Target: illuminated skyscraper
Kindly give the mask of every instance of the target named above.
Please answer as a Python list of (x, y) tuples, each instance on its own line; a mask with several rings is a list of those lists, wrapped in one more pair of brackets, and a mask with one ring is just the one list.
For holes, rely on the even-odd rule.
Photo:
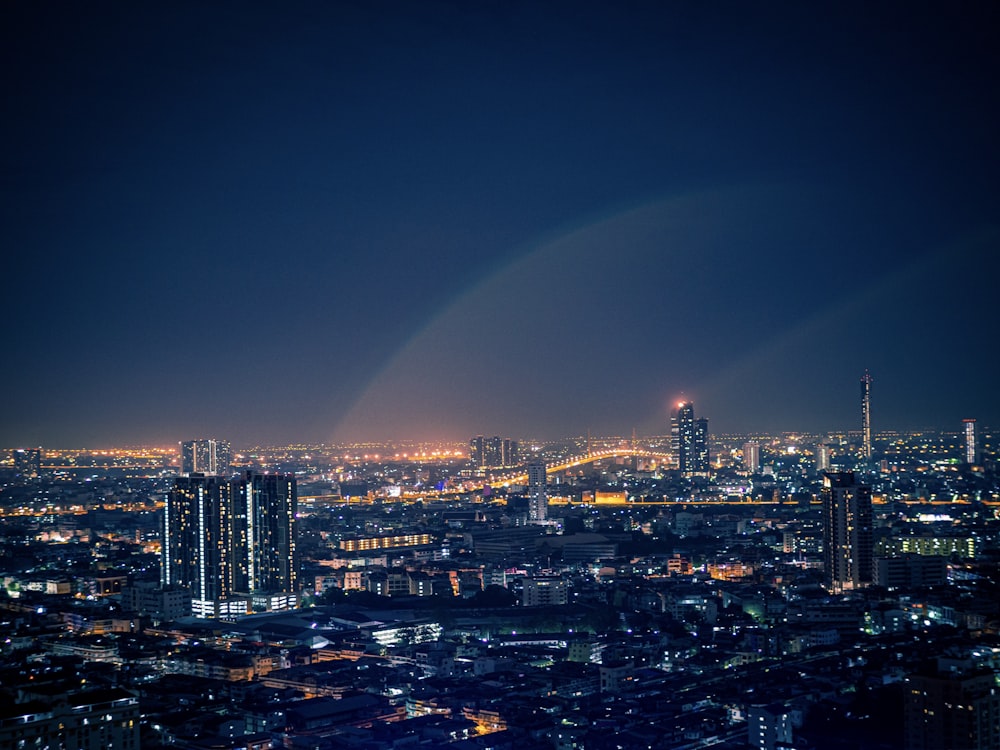
[(534, 523), (547, 521), (546, 467), (543, 462), (532, 462), (527, 465), (527, 482), (529, 501), (529, 520)]
[(743, 462), (747, 471), (751, 473), (757, 473), (760, 469), (760, 444), (756, 441), (749, 441), (743, 445)]
[(249, 541), (247, 578), (245, 582), (246, 590), (270, 592), (293, 592), (298, 590), (296, 531), (297, 498), (296, 481), (292, 475), (278, 474), (263, 474), (247, 471), (236, 482), (239, 486), (240, 507), (247, 510), (247, 537)]
[(229, 475), (231, 463), (231, 445), (226, 441), (211, 439), (200, 439), (181, 442), (181, 473), (185, 474), (198, 473), (217, 475)]
[(815, 446), (815, 468), (817, 473), (821, 473), (830, 469), (831, 452), (832, 450), (830, 444), (820, 443)]
[(824, 475), (822, 492), (823, 514), (823, 538), (825, 583), (832, 592), (839, 593), (864, 587), (871, 584), (873, 576), (873, 520), (871, 487), (857, 484), (853, 472), (831, 472)]
[(860, 380), (861, 390), (862, 441), (862, 456), (865, 462), (870, 462), (872, 458), (871, 403), (870, 402), (872, 379), (867, 369)]
[(681, 401), (672, 414), (671, 435), (672, 450), (677, 467), (683, 473), (709, 472), (710, 462), (708, 443), (708, 419), (695, 419), (693, 403)]
[(486, 438), (481, 435), (470, 439), (470, 458), (475, 467), (479, 469), (496, 468), (510, 468), (518, 465), (519, 461), (518, 448), (518, 442), (509, 438), (504, 438), (497, 436)]
[(297, 491), (294, 477), (278, 474), (263, 475), (248, 471), (238, 478), (227, 478), (196, 473), (176, 478), (168, 495), (164, 511), (161, 582), (165, 586), (183, 586), (192, 593), (192, 612), (197, 616), (213, 617), (225, 613), (246, 613), (252, 593), (296, 592), (298, 586), (295, 535), (296, 529)]
[(978, 463), (979, 459), (977, 438), (976, 433), (976, 418), (963, 419), (964, 453), (964, 462), (971, 465)]

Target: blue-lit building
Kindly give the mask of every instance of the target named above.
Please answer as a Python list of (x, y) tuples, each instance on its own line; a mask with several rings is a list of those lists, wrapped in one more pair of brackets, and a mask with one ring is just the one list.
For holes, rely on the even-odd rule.
[(233, 479), (196, 473), (177, 478), (167, 497), (164, 515), (161, 579), (162, 586), (180, 586), (191, 590), (193, 614), (206, 617), (244, 614), (249, 610), (254, 593), (295, 593), (298, 589), (296, 534), (297, 491), (295, 477), (282, 474), (264, 474), (248, 471)]

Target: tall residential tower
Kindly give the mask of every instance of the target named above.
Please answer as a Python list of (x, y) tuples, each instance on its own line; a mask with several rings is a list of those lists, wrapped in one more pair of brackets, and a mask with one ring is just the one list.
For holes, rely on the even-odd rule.
[(671, 447), (677, 467), (682, 473), (693, 473), (708, 472), (710, 467), (708, 440), (708, 419), (695, 419), (693, 403), (681, 401), (673, 412), (671, 422)]
[(872, 458), (871, 404), (870, 403), (872, 378), (867, 368), (860, 380), (861, 392), (862, 441), (862, 457), (865, 463), (869, 463)]
[(964, 463), (972, 465), (978, 463), (979, 459), (978, 443), (976, 433), (976, 424), (977, 420), (973, 418), (963, 419), (963, 432), (964, 446), (963, 455)]
[(548, 507), (546, 489), (546, 465), (539, 461), (533, 461), (527, 464), (527, 486), (529, 502), (529, 520), (533, 523), (544, 523), (548, 519), (547, 512)]
[(191, 590), (193, 615), (205, 617), (244, 614), (249, 612), (253, 594), (293, 594), (298, 590), (296, 531), (297, 491), (294, 477), (281, 474), (264, 474), (248, 471), (239, 477), (231, 478), (195, 473), (177, 478), (167, 497), (164, 510), (161, 582), (164, 586), (180, 586)]
[(215, 475), (228, 475), (230, 471), (231, 459), (231, 447), (229, 442), (215, 439), (199, 439), (181, 442), (181, 474), (201, 473)]
[(822, 492), (824, 569), (825, 583), (829, 590), (836, 593), (862, 588), (871, 584), (873, 578), (874, 544), (872, 501), (871, 487), (857, 483), (853, 472), (829, 472), (824, 474)]

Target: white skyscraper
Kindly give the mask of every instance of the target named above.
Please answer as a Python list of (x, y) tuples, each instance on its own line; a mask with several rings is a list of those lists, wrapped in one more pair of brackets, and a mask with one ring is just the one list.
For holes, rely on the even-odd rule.
[(830, 469), (831, 453), (831, 445), (824, 443), (820, 443), (815, 446), (815, 466), (817, 473), (821, 473)]
[(873, 450), (872, 439), (871, 414), (871, 386), (873, 379), (867, 369), (860, 380), (862, 423), (862, 457), (865, 462), (871, 462)]
[(979, 458), (978, 453), (978, 446), (976, 432), (976, 418), (963, 419), (964, 453), (964, 462), (971, 465), (978, 463)]
[(527, 466), (527, 481), (529, 500), (529, 520), (534, 523), (541, 523), (547, 520), (546, 470), (545, 464), (540, 462), (530, 462)]
[(755, 473), (759, 471), (760, 467), (760, 444), (756, 441), (749, 441), (743, 445), (743, 462), (746, 469), (749, 473)]

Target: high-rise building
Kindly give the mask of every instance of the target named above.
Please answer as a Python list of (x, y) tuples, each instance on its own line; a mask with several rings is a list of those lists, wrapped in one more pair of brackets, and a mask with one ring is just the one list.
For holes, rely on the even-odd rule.
[(547, 521), (546, 466), (541, 462), (532, 462), (527, 465), (527, 483), (529, 499), (529, 520), (534, 523), (539, 523)]
[(167, 497), (164, 514), (161, 578), (162, 586), (181, 586), (191, 590), (193, 615), (211, 617), (248, 610), (251, 595), (256, 592), (295, 592), (298, 585), (295, 537), (296, 527), (297, 493), (294, 477), (280, 474), (263, 474), (248, 471), (236, 479), (197, 473), (177, 478)]
[(862, 443), (862, 458), (866, 463), (871, 461), (872, 457), (871, 403), (871, 385), (873, 381), (868, 370), (865, 370), (860, 382), (861, 390)]
[(979, 462), (978, 444), (976, 433), (976, 418), (963, 419), (964, 456), (963, 454), (964, 462), (971, 465)]
[(743, 445), (743, 463), (746, 470), (750, 473), (757, 473), (760, 469), (760, 443), (756, 441), (749, 441)]
[(181, 474), (200, 473), (214, 475), (229, 475), (231, 462), (231, 445), (227, 441), (212, 439), (199, 439), (181, 442)]
[(506, 437), (503, 441), (502, 452), (502, 458), (503, 466), (507, 468), (515, 467), (519, 465), (519, 450), (518, 441)]
[(473, 465), (477, 468), (481, 468), (485, 466), (486, 453), (485, 448), (485, 440), (484, 436), (480, 435), (470, 439), (470, 459)]
[(830, 468), (832, 449), (830, 445), (825, 443), (820, 443), (815, 446), (815, 468), (817, 473), (821, 473), (829, 470)]
[(995, 676), (990, 669), (941, 669), (936, 664), (908, 676), (905, 681), (904, 698), (904, 750), (938, 750), (942, 748), (953, 748), (965, 750), (993, 750), (1000, 747), (1000, 692), (997, 688)]
[(296, 480), (292, 475), (278, 474), (263, 474), (247, 471), (237, 480), (240, 490), (240, 504), (247, 511), (247, 538), (251, 544), (248, 556), (247, 587), (248, 591), (279, 592), (293, 592), (298, 590), (297, 554), (295, 533), (296, 529), (297, 497)]
[(871, 584), (873, 576), (874, 549), (873, 544), (873, 520), (871, 487), (857, 483), (853, 472), (827, 472), (824, 476), (822, 489), (823, 521), (824, 574), (827, 588), (836, 593), (862, 588)]
[(487, 438), (481, 435), (470, 439), (470, 458), (474, 466), (478, 469), (512, 468), (519, 464), (518, 442), (512, 439), (495, 436)]
[(709, 472), (710, 462), (708, 443), (708, 420), (703, 418), (695, 419), (693, 403), (681, 401), (672, 414), (671, 426), (672, 450), (677, 468), (683, 473), (694, 473)]

